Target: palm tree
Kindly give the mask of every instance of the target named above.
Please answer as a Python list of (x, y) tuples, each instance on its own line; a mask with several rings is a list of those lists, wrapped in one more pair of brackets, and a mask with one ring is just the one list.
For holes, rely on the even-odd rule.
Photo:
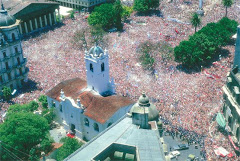
[(227, 9), (229, 6), (230, 8), (233, 3), (233, 0), (223, 0), (222, 2), (224, 6), (226, 9), (226, 13), (225, 17), (227, 17)]
[(198, 28), (201, 24), (201, 19), (199, 18), (197, 13), (195, 13), (192, 15), (191, 22), (192, 26), (195, 27), (195, 34), (196, 32), (197, 26)]

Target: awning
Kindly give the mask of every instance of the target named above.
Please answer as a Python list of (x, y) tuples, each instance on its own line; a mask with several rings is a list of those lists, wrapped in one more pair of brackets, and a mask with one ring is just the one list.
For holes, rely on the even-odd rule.
[(220, 113), (218, 113), (216, 119), (216, 120), (220, 127), (221, 126), (223, 128), (225, 128), (226, 124), (225, 120), (222, 114)]

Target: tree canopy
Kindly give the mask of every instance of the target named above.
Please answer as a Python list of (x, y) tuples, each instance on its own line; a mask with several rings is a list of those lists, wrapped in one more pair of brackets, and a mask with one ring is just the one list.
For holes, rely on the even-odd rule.
[(159, 7), (159, 0), (134, 0), (133, 8), (135, 11), (142, 12), (146, 12), (150, 10), (151, 9), (155, 9)]
[[(28, 112), (18, 112), (16, 113), (12, 113), (11, 115), (7, 115), (7, 118), (4, 123), (0, 124), (0, 140), (6, 143), (10, 146), (17, 150), (19, 150), (25, 153), (29, 154), (30, 150), (35, 147), (36, 148), (38, 144), (40, 144), (42, 140), (46, 139), (45, 138), (48, 133), (49, 127), (48, 123), (46, 119), (38, 115)], [(24, 154), (17, 151), (15, 153), (16, 155), (24, 160), (28, 160), (28, 156), (24, 155)], [(3, 150), (2, 160), (8, 160), (10, 159), (8, 155), (5, 154), (7, 153)]]
[(221, 47), (227, 45), (230, 41), (232, 35), (236, 33), (238, 23), (236, 21), (228, 19), (229, 18), (225, 17), (216, 23), (210, 23), (208, 24), (200, 30), (190, 37), (188, 41), (182, 41), (179, 45), (175, 47), (174, 52), (175, 60), (189, 67), (197, 66), (201, 64), (203, 65), (209, 61), (207, 60), (210, 60), (217, 54)]
[(78, 141), (78, 140), (74, 138), (65, 137), (63, 138), (59, 141), (63, 142), (63, 146), (58, 149), (57, 154), (57, 161), (61, 161), (63, 160), (79, 148), (83, 145), (83, 143)]
[(97, 7), (95, 7), (93, 11), (88, 18), (88, 23), (91, 25), (100, 25), (104, 28), (108, 29), (114, 26), (115, 20), (115, 12), (113, 6), (113, 4), (111, 4), (105, 3), (107, 4), (103, 4)]
[(9, 100), (11, 97), (11, 89), (8, 87), (4, 86), (2, 90), (4, 99), (7, 100)]

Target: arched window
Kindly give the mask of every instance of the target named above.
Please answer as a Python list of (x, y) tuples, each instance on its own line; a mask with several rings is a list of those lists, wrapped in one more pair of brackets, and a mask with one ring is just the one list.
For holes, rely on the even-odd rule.
[(1, 41), (1, 45), (4, 45), (4, 42), (2, 38)]
[(99, 131), (99, 127), (97, 123), (94, 123), (94, 129), (95, 131)]
[(103, 72), (105, 70), (104, 63), (102, 63), (101, 66), (101, 71)]
[(112, 124), (113, 123), (109, 123), (107, 127), (111, 126)]
[(86, 118), (84, 118), (84, 122), (85, 126), (89, 126), (89, 120)]
[(16, 40), (15, 35), (16, 34), (12, 33), (12, 40), (15, 41)]
[(93, 66), (90, 62), (90, 71), (94, 72), (93, 71)]
[(20, 67), (19, 72), (19, 74), (22, 75), (23, 73), (22, 74), (22, 69)]

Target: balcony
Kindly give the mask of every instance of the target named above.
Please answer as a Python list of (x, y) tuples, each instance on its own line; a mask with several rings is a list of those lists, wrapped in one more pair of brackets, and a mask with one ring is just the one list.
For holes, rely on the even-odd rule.
[(21, 42), (20, 39), (17, 39), (17, 40), (10, 42), (9, 41), (2, 45), (0, 45), (0, 49), (3, 49), (8, 47), (11, 46), (15, 45)]

